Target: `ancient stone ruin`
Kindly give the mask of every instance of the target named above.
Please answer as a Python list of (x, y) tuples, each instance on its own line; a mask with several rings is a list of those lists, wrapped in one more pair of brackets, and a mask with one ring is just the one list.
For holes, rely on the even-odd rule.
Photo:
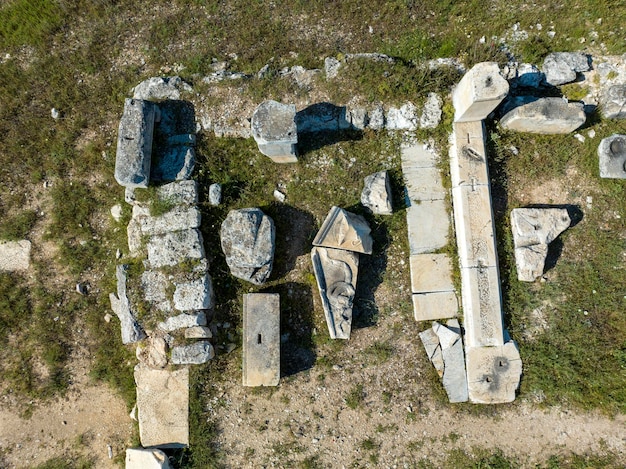
[(277, 386), (280, 378), (280, 296), (275, 293), (251, 293), (243, 296), (243, 327), (244, 331), (243, 348), (243, 386)]
[(600, 173), (600, 177), (605, 178), (626, 179), (626, 135), (619, 134), (615, 134), (602, 140), (598, 148), (599, 163)]

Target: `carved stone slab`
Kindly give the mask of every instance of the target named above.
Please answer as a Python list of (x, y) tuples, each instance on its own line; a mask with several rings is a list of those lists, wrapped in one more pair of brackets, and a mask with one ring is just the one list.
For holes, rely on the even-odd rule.
[(469, 395), (470, 401), (474, 403), (491, 404), (512, 402), (515, 398), (515, 392), (519, 385), (522, 372), (522, 364), (518, 350), (514, 342), (510, 341), (500, 346), (494, 347), (466, 347), (466, 361)]
[(313, 241), (313, 245), (346, 250), (368, 254), (372, 254), (372, 239), (370, 233), (370, 228), (367, 222), (362, 216), (354, 214), (338, 207), (333, 206), (329, 212), (321, 227)]
[(609, 178), (626, 179), (626, 135), (620, 134), (615, 134), (602, 140), (598, 148), (600, 177), (605, 178)]
[(479, 268), (461, 267), (464, 324), (466, 331), (465, 340), (467, 345), (472, 347), (485, 346), (494, 346), (503, 345), (504, 341), (501, 305), (502, 304), (498, 270), (498, 267), (483, 267)]
[(353, 300), (355, 295), (358, 270), (358, 254), (350, 251), (320, 247), (314, 247), (311, 253), (314, 270), (330, 335), (334, 339), (349, 339), (351, 331), (352, 313)]
[(451, 163), (451, 172), (452, 186), (455, 187), (466, 185), (472, 186), (489, 184), (488, 165), (483, 137), (484, 133), (484, 125), (482, 121), (477, 121), (473, 122), (453, 123), (454, 135), (454, 143), (451, 147), (450, 155)]

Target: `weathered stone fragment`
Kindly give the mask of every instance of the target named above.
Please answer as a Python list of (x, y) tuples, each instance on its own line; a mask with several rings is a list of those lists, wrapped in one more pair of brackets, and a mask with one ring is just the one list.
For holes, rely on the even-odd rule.
[(176, 330), (188, 328), (196, 326), (205, 326), (207, 323), (206, 314), (202, 312), (191, 314), (185, 314), (185, 313), (175, 316), (167, 318), (167, 320), (158, 324), (158, 328), (166, 332), (171, 332)]
[(372, 254), (372, 239), (370, 233), (370, 228), (366, 221), (362, 216), (354, 214), (338, 207), (333, 206), (329, 212), (314, 240), (312, 245), (346, 250), (368, 254)]
[(544, 81), (551, 85), (556, 86), (568, 83), (576, 80), (577, 76), (577, 72), (584, 72), (590, 70), (590, 59), (586, 54), (578, 52), (555, 52), (547, 55), (542, 66), (542, 70), (545, 76)]
[(189, 446), (189, 424), (188, 420), (189, 400), (189, 368), (184, 368), (172, 371), (151, 369), (139, 363), (135, 368), (134, 372), (137, 394), (137, 409), (140, 438), (142, 446), (147, 447), (154, 446), (162, 448), (179, 448)]
[(199, 278), (192, 281), (181, 283), (176, 283), (176, 289), (173, 296), (174, 308), (180, 311), (189, 311), (207, 309), (213, 308), (214, 302), (214, 296), (211, 277), (207, 272)]
[(615, 134), (602, 140), (598, 148), (600, 175), (603, 178), (611, 178), (626, 179), (626, 135), (620, 134)]
[(400, 108), (390, 107), (387, 112), (386, 119), (386, 126), (387, 130), (402, 130), (413, 131), (417, 129), (419, 124), (419, 118), (416, 106), (411, 102), (405, 102)]
[(28, 269), (30, 265), (30, 260), (31, 242), (27, 240), (21, 240), (19, 241), (0, 241), (0, 271), (12, 272), (15, 271), (23, 271)]
[(166, 454), (157, 448), (131, 448), (126, 450), (125, 469), (172, 469), (168, 458)]
[(193, 326), (185, 329), (184, 335), (186, 339), (209, 339), (213, 337), (212, 333), (210, 328), (205, 326)]
[(458, 313), (458, 300), (454, 291), (445, 291), (441, 292), (417, 293), (412, 295), (412, 299), (414, 312), (414, 317), (416, 321), (437, 320), (456, 317)]
[(173, 100), (180, 100), (180, 91), (192, 91), (191, 86), (186, 83), (177, 75), (172, 77), (152, 77), (142, 82), (135, 87), (133, 91), (133, 98), (154, 101)]
[(361, 195), (361, 203), (375, 214), (384, 215), (389, 215), (393, 213), (392, 208), (392, 197), (389, 177), (387, 171), (381, 171), (365, 177), (364, 188)]
[(159, 271), (153, 270), (145, 270), (141, 276), (141, 287), (143, 291), (144, 299), (150, 303), (154, 307), (160, 311), (167, 312), (171, 312), (172, 310), (171, 298), (168, 294), (168, 290), (171, 286), (171, 282), (165, 274)]
[(466, 347), (466, 361), (469, 398), (472, 403), (492, 404), (512, 402), (515, 398), (515, 392), (519, 385), (522, 372), (522, 364), (516, 344), (511, 341), (500, 346), (492, 347)]
[(324, 63), (324, 68), (325, 74), (327, 79), (331, 79), (337, 76), (342, 64), (340, 61), (333, 57), (326, 57)]
[(254, 294), (244, 294), (243, 299), (243, 386), (277, 386), (280, 378), (280, 298), (278, 294), (272, 293), (258, 293)]
[(453, 123), (454, 139), (450, 149), (450, 172), (453, 188), (460, 186), (468, 186), (475, 187), (479, 185), (489, 186), (489, 180), (488, 167), (484, 142), (484, 125), (482, 121)]
[(454, 291), (454, 285), (452, 279), (452, 264), (448, 255), (444, 254), (427, 254), (410, 255), (410, 264), (412, 293), (424, 293), (435, 292)]
[(419, 335), (426, 352), (429, 359), (437, 371), (440, 378), (443, 376), (444, 368), (444, 364), (439, 338), (432, 327), (431, 327), (419, 333)]
[(153, 134), (156, 110), (156, 104), (138, 99), (126, 99), (123, 113), (119, 126), (115, 170), (115, 179), (121, 185), (127, 187), (148, 187), (150, 176)]
[(109, 296), (113, 312), (119, 317), (121, 326), (122, 343), (127, 344), (137, 342), (147, 336), (141, 327), (137, 322), (131, 310), (126, 291), (127, 269), (127, 265), (119, 265), (116, 267), (117, 287), (117, 297), (113, 292)]
[(150, 337), (136, 348), (136, 356), (139, 361), (148, 367), (154, 369), (162, 369), (168, 364), (167, 353), (167, 343), (162, 337)]
[(572, 132), (584, 124), (586, 120), (583, 103), (568, 102), (562, 98), (550, 97), (537, 99), (532, 101), (528, 98), (521, 97), (519, 101), (525, 103), (512, 109), (503, 116), (500, 123), (503, 128), (516, 131), (543, 134), (564, 134)]
[[(444, 367), (443, 372), (442, 381), (451, 403), (466, 402), (468, 399), (468, 388), (462, 339), (460, 334), (452, 329), (435, 322), (433, 328), (439, 340)], [(459, 323), (455, 321), (457, 328)]]
[(511, 211), (511, 225), (513, 233), (518, 280), (531, 282), (542, 276), (549, 245), (561, 233), (570, 226), (571, 222), (567, 209), (551, 208), (518, 208)]
[(173, 206), (180, 205), (196, 205), (198, 202), (198, 189), (197, 182), (193, 180), (182, 180), (169, 183), (158, 187), (157, 192), (158, 197), (163, 201), (167, 202)]
[(368, 127), (373, 130), (380, 130), (385, 128), (386, 120), (384, 109), (381, 103), (377, 103), (372, 109), (368, 111), (369, 122), (368, 123)]
[(426, 200), (409, 206), (406, 211), (410, 253), (410, 255), (433, 252), (447, 245), (450, 223), (450, 219), (445, 200)]
[(349, 339), (351, 331), (353, 301), (356, 290), (359, 258), (357, 253), (345, 250), (320, 247), (314, 247), (311, 252), (313, 266), (329, 331), (330, 338)]
[(453, 93), (453, 103), (455, 110), (455, 122), (479, 121), (486, 118), (500, 103), (507, 96), (509, 89), (509, 84), (501, 75), (497, 63), (493, 62), (485, 62), (477, 64), (465, 74), (457, 86)]
[(257, 208), (246, 208), (248, 209), (232, 210), (222, 224), (220, 233), (221, 239), (221, 246), (232, 275), (258, 285), (263, 284), (271, 274), (273, 263), (275, 244), (275, 230), (273, 220)]
[(221, 204), (222, 198), (222, 188), (221, 184), (217, 183), (212, 183), (209, 188), (209, 204), (213, 206), (217, 206)]
[(172, 232), (159, 235), (155, 235), (151, 237), (147, 245), (148, 255), (148, 262), (152, 268), (158, 268), (166, 266), (173, 266), (187, 259), (200, 259), (204, 258), (204, 249), (202, 236), (199, 230), (195, 229), (188, 229), (180, 231)]
[(188, 364), (203, 364), (214, 358), (215, 354), (212, 345), (207, 341), (202, 340), (190, 345), (178, 346), (173, 347), (171, 353), (171, 363), (179, 365)]
[(626, 84), (619, 84), (617, 85), (608, 86), (605, 90), (600, 101), (600, 109), (604, 118), (609, 119), (626, 119)]
[(168, 211), (158, 216), (151, 216), (149, 207), (143, 207), (135, 205), (132, 212), (132, 217), (137, 220), (142, 235), (154, 235), (194, 228), (199, 228), (201, 221), (201, 215), (199, 209), (194, 206), (177, 206), (173, 207)]
[(253, 114), (251, 123), (252, 133), (261, 153), (271, 158), (274, 162), (281, 163), (286, 163), (297, 162), (296, 146), (298, 141), (296, 123), (296, 110), (295, 105), (289, 105), (280, 103), (272, 100), (268, 100), (259, 105)]

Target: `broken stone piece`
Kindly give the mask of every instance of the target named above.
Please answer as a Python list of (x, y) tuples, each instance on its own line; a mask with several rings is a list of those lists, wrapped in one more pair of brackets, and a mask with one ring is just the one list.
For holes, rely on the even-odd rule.
[(27, 240), (21, 240), (19, 241), (0, 241), (0, 271), (4, 271), (8, 272), (29, 270), (30, 262), (31, 242)]
[(188, 328), (184, 330), (184, 335), (186, 339), (209, 339), (213, 337), (212, 333), (210, 328), (205, 326), (193, 326)]
[(157, 448), (128, 448), (126, 452), (125, 469), (171, 469), (167, 455)]
[(255, 293), (243, 295), (243, 386), (277, 386), (280, 378), (280, 295), (275, 293)]
[(133, 90), (133, 97), (136, 99), (142, 99), (154, 101), (171, 100), (180, 100), (180, 91), (192, 91), (191, 86), (183, 81), (180, 77), (176, 76), (170, 77), (152, 77), (138, 84)]
[(295, 105), (283, 104), (273, 100), (269, 100), (260, 104), (254, 112), (252, 118), (251, 123), (252, 133), (255, 140), (261, 153), (271, 158), (274, 162), (281, 163), (286, 163), (297, 162), (296, 147), (298, 141), (296, 123), (296, 110)]
[(182, 180), (169, 183), (158, 187), (157, 194), (160, 200), (167, 202), (173, 206), (182, 205), (194, 205), (198, 204), (198, 189), (197, 182), (193, 180)]
[(167, 320), (158, 324), (158, 328), (166, 332), (170, 332), (181, 329), (197, 326), (205, 326), (207, 322), (206, 314), (203, 312), (199, 312), (194, 314), (185, 314), (185, 313), (175, 316), (167, 318)]
[(584, 124), (586, 120), (583, 103), (568, 102), (562, 98), (554, 97), (539, 98), (539, 99), (521, 97), (518, 101), (523, 103), (507, 112), (500, 121), (502, 127), (509, 130), (542, 134), (564, 134), (572, 132)]
[(532, 282), (543, 274), (549, 244), (561, 233), (570, 226), (571, 222), (567, 209), (551, 208), (518, 208), (511, 211), (511, 225), (513, 233), (518, 280)]
[(514, 342), (510, 341), (503, 345), (494, 347), (467, 347), (466, 352), (466, 360), (469, 400), (474, 403), (491, 404), (512, 402), (515, 398), (515, 393), (519, 385), (522, 372), (522, 364), (517, 346)]
[(177, 370), (159, 370), (151, 369), (141, 364), (135, 366), (134, 373), (137, 395), (136, 401), (141, 444), (145, 447), (155, 446), (161, 448), (180, 448), (189, 446), (189, 369), (185, 367)]
[(199, 209), (194, 206), (176, 206), (164, 213), (158, 216), (151, 216), (149, 208), (135, 205), (132, 212), (132, 217), (136, 220), (139, 225), (142, 235), (152, 235), (187, 229), (198, 228), (201, 222), (201, 215)]
[(440, 378), (443, 376), (444, 367), (443, 356), (442, 356), (440, 343), (437, 335), (432, 327), (431, 327), (419, 333), (419, 335), (429, 359), (435, 368)]
[(457, 86), (453, 93), (453, 103), (455, 110), (455, 122), (479, 121), (485, 119), (500, 103), (507, 96), (509, 89), (509, 85), (506, 79), (501, 76), (498, 64), (494, 62), (483, 62), (477, 64), (465, 74)]
[(589, 58), (586, 54), (579, 52), (555, 52), (547, 55), (542, 66), (542, 70), (545, 76), (544, 81), (550, 85), (557, 86), (575, 81), (577, 77), (577, 72), (584, 72), (590, 70), (590, 62)]
[(143, 291), (144, 299), (159, 311), (168, 312), (172, 312), (171, 295), (168, 295), (168, 290), (172, 284), (171, 282), (165, 274), (157, 270), (145, 270), (141, 276), (141, 287)]
[(366, 221), (362, 216), (354, 214), (338, 207), (333, 206), (329, 212), (314, 240), (312, 245), (346, 250), (368, 254), (372, 254), (372, 239), (370, 233), (370, 228)]
[(203, 340), (190, 345), (178, 346), (173, 347), (171, 353), (171, 363), (179, 365), (186, 364), (202, 364), (207, 362), (212, 359), (215, 355), (213, 347), (209, 342)]
[(179, 231), (166, 233), (152, 236), (148, 242), (147, 248), (149, 265), (153, 268), (158, 268), (166, 266), (173, 266), (189, 259), (201, 259), (205, 257), (202, 235), (198, 229), (186, 229)]
[(601, 97), (600, 104), (600, 109), (604, 118), (609, 119), (626, 119), (626, 84), (616, 84), (606, 88)]
[(452, 324), (456, 325), (456, 331), (452, 328), (444, 326), (438, 323), (433, 323), (433, 329), (439, 340), (444, 367), (443, 372), (442, 381), (451, 403), (466, 402), (468, 399), (468, 389), (462, 340), (459, 331), (458, 322), (454, 321)]
[(212, 206), (220, 206), (222, 199), (222, 188), (221, 184), (217, 183), (212, 183), (209, 188), (209, 204)]
[(162, 369), (168, 364), (167, 355), (167, 343), (162, 337), (150, 337), (143, 343), (136, 348), (136, 357), (140, 362), (153, 369)]
[(153, 134), (156, 110), (156, 105), (151, 102), (138, 99), (125, 99), (124, 110), (119, 126), (115, 170), (115, 179), (120, 185), (131, 188), (138, 187), (148, 188), (150, 176)]
[(358, 254), (350, 251), (321, 247), (314, 247), (311, 252), (313, 266), (331, 339), (349, 339), (351, 331), (353, 299), (355, 294), (358, 271)]
[(432, 92), (427, 95), (427, 99), (422, 110), (422, 114), (420, 118), (420, 127), (424, 129), (429, 129), (436, 128), (441, 122), (443, 101), (439, 94)]
[(382, 215), (388, 215), (393, 213), (391, 200), (392, 200), (391, 190), (389, 178), (387, 171), (381, 171), (365, 177), (364, 188), (361, 195), (361, 203), (375, 214)]
[(256, 207), (230, 211), (228, 215), (222, 224), (220, 232), (222, 249), (232, 275), (257, 285), (263, 284), (271, 274), (273, 263), (275, 244), (275, 230), (273, 220)]
[(626, 135), (620, 134), (615, 134), (602, 140), (598, 148), (600, 175), (603, 178), (611, 178), (626, 179)]
[(135, 318), (131, 310), (126, 291), (127, 269), (127, 265), (119, 265), (116, 267), (117, 287), (117, 296), (111, 292), (109, 296), (112, 309), (119, 319), (121, 324), (122, 343), (126, 344), (138, 342), (147, 336)]

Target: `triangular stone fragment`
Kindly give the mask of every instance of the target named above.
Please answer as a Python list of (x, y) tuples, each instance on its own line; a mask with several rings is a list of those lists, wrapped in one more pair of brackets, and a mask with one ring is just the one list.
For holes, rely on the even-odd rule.
[(313, 245), (346, 250), (368, 254), (372, 254), (372, 239), (370, 233), (370, 228), (367, 222), (362, 216), (354, 214), (338, 207), (333, 206), (327, 216), (313, 242)]
[(419, 333), (419, 335), (429, 359), (437, 371), (440, 377), (443, 377), (444, 365), (443, 358), (438, 336), (431, 327), (424, 331)]
[(314, 270), (320, 293), (326, 319), (331, 338), (350, 339), (353, 301), (355, 295), (358, 270), (358, 254), (350, 251), (319, 247), (314, 247), (311, 253)]

